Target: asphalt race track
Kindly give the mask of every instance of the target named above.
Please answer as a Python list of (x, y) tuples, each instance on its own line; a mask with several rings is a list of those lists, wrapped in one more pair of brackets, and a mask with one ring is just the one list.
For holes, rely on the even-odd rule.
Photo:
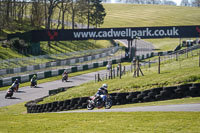
[[(25, 87), (19, 88), (19, 92), (14, 93), (13, 98), (11, 99), (5, 99), (5, 97), (6, 91), (0, 91), (0, 107), (11, 105), (19, 103), (25, 102), (46, 96), (48, 95), (48, 91), (54, 89), (56, 89), (60, 87), (64, 87), (77, 86), (84, 83), (88, 82), (95, 79), (95, 74), (99, 72), (94, 72), (92, 73), (84, 74), (82, 75), (69, 78), (69, 81), (67, 82), (62, 82), (61, 79), (56, 81), (48, 82), (49, 83), (38, 84), (38, 87), (36, 88)], [(105, 71), (101, 71), (101, 73), (107, 72)]]
[(188, 112), (200, 112), (200, 103), (198, 104), (184, 104), (172, 105), (168, 105), (152, 106), (136, 107), (123, 108), (119, 108), (103, 109), (86, 110), (64, 111), (59, 113), (75, 113), (92, 112), (153, 112), (151, 111), (156, 112), (161, 112), (159, 111), (165, 112), (169, 111), (172, 112), (176, 111), (181, 112), (183, 111)]

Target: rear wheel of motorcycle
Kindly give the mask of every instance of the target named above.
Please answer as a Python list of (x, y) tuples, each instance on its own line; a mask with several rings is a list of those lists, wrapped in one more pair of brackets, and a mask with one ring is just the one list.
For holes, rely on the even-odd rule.
[(94, 108), (94, 106), (93, 105), (89, 103), (87, 106), (88, 111), (89, 110), (93, 110)]

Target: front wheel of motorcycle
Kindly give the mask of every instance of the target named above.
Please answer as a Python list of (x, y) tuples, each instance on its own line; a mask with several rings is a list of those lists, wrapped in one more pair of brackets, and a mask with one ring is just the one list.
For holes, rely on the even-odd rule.
[(90, 103), (88, 103), (87, 108), (89, 110), (93, 110), (94, 109), (94, 105), (93, 105)]
[(110, 109), (112, 106), (112, 100), (111, 99), (107, 99), (107, 101), (105, 103), (105, 109)]

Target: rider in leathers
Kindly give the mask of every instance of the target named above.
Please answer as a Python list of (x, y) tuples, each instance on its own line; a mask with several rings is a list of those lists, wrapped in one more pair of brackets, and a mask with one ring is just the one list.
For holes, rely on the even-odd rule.
[(37, 84), (37, 77), (38, 76), (34, 75), (33, 76), (31, 79), (31, 83), (35, 84), (36, 86)]
[(107, 87), (108, 87), (107, 84), (103, 84), (102, 87), (99, 88), (95, 96), (97, 97), (95, 98), (99, 97), (103, 99), (102, 100), (105, 104), (106, 96), (108, 94)]
[(12, 89), (16, 92), (17, 92), (19, 88), (19, 84), (20, 84), (18, 79), (17, 78), (11, 86)]

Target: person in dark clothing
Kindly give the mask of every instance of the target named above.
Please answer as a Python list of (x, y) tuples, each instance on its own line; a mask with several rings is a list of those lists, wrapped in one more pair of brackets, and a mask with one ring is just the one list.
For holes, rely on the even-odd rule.
[(68, 79), (68, 74), (67, 70), (65, 70), (62, 75), (62, 83), (65, 79), (66, 82)]
[(38, 76), (34, 75), (33, 76), (31, 79), (31, 87), (34, 86), (36, 87), (37, 85), (37, 77)]
[(98, 97), (102, 98), (103, 102), (105, 102), (106, 98), (106, 96), (108, 93), (107, 87), (108, 88), (107, 84), (103, 84), (102, 87), (99, 88), (95, 96)]

